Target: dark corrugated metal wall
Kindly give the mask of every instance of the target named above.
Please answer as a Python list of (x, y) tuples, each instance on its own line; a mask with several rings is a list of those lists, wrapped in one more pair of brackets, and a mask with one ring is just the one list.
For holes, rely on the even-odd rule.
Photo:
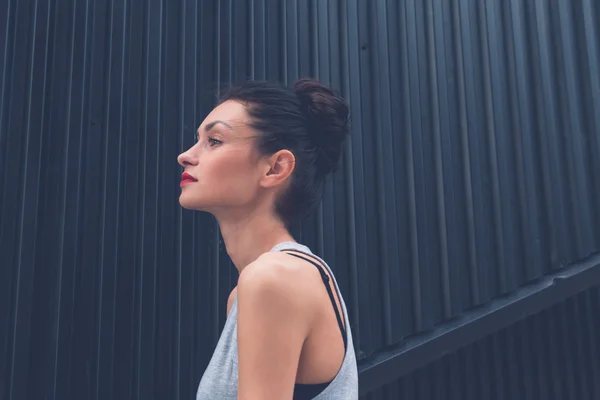
[(359, 357), (364, 358), (520, 286), (600, 250), (600, 27), (600, 7), (591, 0), (536, 2), (488, 0), (290, 1), (60, 1), (8, 0), (0, 8), (0, 200), (0, 397), (8, 399), (43, 398), (191, 398), (224, 322), (224, 303), (236, 279), (212, 217), (179, 209), (177, 201), (179, 168), (174, 157), (192, 143), (194, 131), (214, 103), (214, 94), (228, 82), (250, 77), (289, 81), (312, 75), (340, 89), (351, 102), (354, 126), (343, 167), (328, 186), (322, 207), (297, 230), (298, 237), (325, 257), (334, 268), (350, 310)]
[(571, 298), (564, 302), (499, 331), (453, 353), (445, 355), (435, 362), (424, 368), (415, 371), (396, 382), (364, 396), (364, 400), (386, 400), (390, 399), (449, 400), (575, 400), (600, 398), (600, 319), (600, 287), (596, 287)]

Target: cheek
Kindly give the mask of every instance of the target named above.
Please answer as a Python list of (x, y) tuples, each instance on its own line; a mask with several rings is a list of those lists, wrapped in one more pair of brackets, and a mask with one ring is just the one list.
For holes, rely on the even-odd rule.
[(226, 197), (232, 196), (245, 197), (252, 195), (258, 184), (258, 165), (252, 156), (245, 151), (231, 151), (221, 154), (210, 162), (206, 164), (202, 174), (205, 179), (205, 183), (210, 186), (215, 191)]
[(204, 154), (199, 159), (199, 164), (192, 170), (199, 181), (183, 189), (179, 200), (181, 205), (185, 208), (207, 211), (211, 211), (219, 207), (234, 207), (247, 204), (255, 200), (259, 192), (259, 181), (261, 173), (259, 167), (259, 159), (249, 150), (232, 147), (221, 151)]

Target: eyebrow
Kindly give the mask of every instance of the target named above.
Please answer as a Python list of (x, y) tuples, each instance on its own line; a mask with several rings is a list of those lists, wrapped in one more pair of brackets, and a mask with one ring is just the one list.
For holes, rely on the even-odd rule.
[(220, 123), (226, 126), (230, 129), (233, 129), (230, 125), (225, 122), (221, 120), (216, 120), (212, 122), (207, 124), (205, 127), (205, 132), (209, 132), (214, 126)]

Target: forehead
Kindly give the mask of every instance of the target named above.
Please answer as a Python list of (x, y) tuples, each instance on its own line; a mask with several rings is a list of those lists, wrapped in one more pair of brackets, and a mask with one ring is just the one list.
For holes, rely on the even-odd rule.
[(206, 117), (199, 128), (203, 131), (207, 125), (214, 121), (220, 120), (228, 124), (234, 129), (245, 126), (250, 122), (249, 117), (244, 106), (240, 103), (232, 100), (227, 100), (213, 109)]

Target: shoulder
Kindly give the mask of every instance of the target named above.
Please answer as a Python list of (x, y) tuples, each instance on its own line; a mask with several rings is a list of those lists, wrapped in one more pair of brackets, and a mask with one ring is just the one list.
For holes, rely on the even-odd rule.
[(318, 272), (312, 268), (307, 268), (306, 263), (287, 254), (283, 253), (270, 252), (262, 255), (255, 261), (244, 268), (239, 277), (238, 283), (238, 287), (257, 287), (265, 289), (273, 289), (278, 286), (293, 292), (301, 292), (305, 290), (310, 286), (305, 283), (315, 278), (319, 277)]
[(262, 255), (253, 262), (245, 267), (242, 271), (239, 278), (239, 282), (251, 282), (255, 284), (260, 282), (271, 283), (276, 280), (283, 279), (292, 272), (293, 268), (285, 254), (270, 252)]
[(320, 279), (319, 273), (311, 268), (307, 268), (306, 264), (285, 253), (270, 252), (262, 255), (255, 261), (246, 267), (241, 273), (238, 280), (238, 295), (240, 299), (250, 297), (270, 304), (274, 302), (299, 310), (311, 307), (311, 295), (317, 285), (313, 284)]
[(314, 271), (299, 263), (290, 255), (272, 252), (262, 255), (254, 262), (244, 268), (240, 274), (237, 287), (238, 308), (237, 323), (238, 357), (238, 398), (291, 398), (303, 345), (308, 337), (316, 320), (314, 295), (310, 295), (310, 288), (317, 285), (305, 282), (312, 279)]

